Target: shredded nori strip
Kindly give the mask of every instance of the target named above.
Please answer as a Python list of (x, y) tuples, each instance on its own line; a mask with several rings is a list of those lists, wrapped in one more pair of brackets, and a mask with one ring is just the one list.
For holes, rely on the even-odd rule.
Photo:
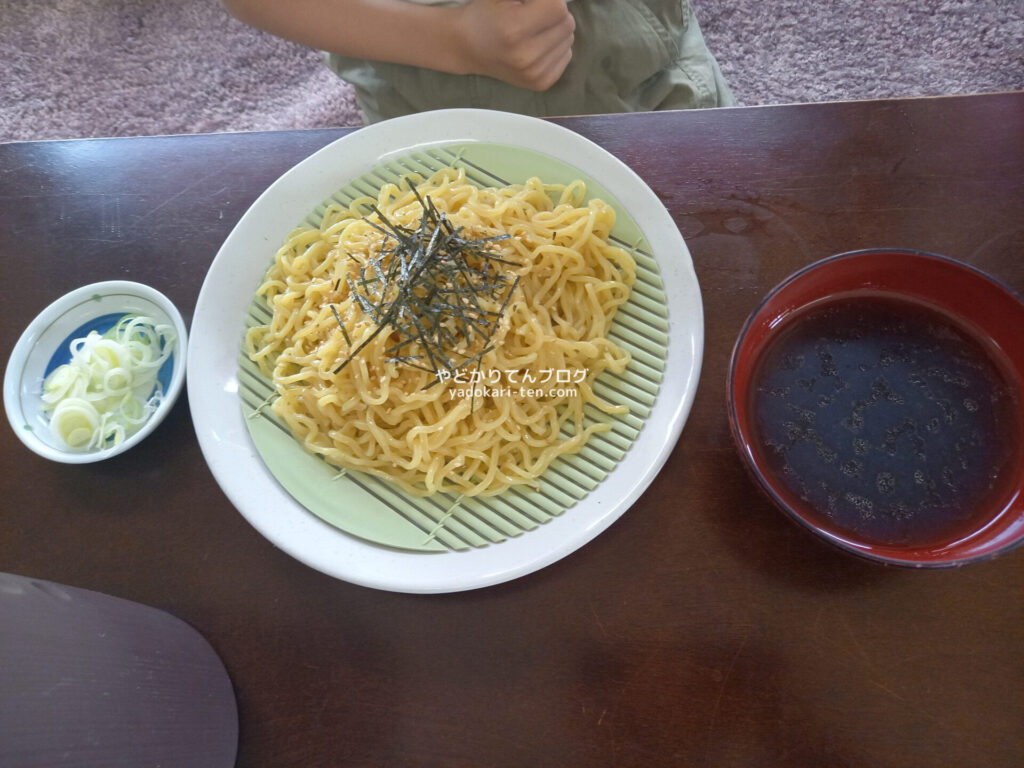
[[(333, 303), (329, 306), (341, 330), (343, 336), (349, 348), (351, 348), (352, 344), (342, 319), (337, 309)], [(340, 278), (337, 283), (340, 284)]]
[[(441, 371), (451, 374), (475, 364), (479, 368), (483, 355), (494, 349), (491, 340), (519, 282), (495, 266), (500, 265), (521, 266), (492, 251), (494, 243), (507, 239), (509, 235), (481, 238), (468, 237), (436, 208), (429, 196), (425, 199), (412, 189), (423, 210), (416, 230), (393, 223), (375, 206), (370, 207), (377, 220), (364, 219), (385, 236), (379, 254), (367, 260), (373, 274), (368, 274), (366, 265), (361, 266), (359, 280), (346, 279), (355, 304), (377, 325), (354, 351), (349, 340), (350, 354), (333, 370), (338, 373), (381, 332), (389, 328), (395, 340), (386, 350), (387, 360), (435, 373), (435, 380), (430, 386), (442, 380)], [(420, 354), (401, 353), (413, 344), (419, 345)], [(342, 319), (331, 305), (340, 325)]]

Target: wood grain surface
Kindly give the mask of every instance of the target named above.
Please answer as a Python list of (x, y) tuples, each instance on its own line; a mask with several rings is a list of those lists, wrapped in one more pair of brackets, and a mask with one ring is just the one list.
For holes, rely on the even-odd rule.
[[(962, 570), (920, 572), (876, 566), (832, 549), (783, 518), (749, 481), (731, 443), (725, 408), (725, 372), (737, 331), (763, 295), (793, 270), (832, 254), (876, 245), (921, 249), (965, 260), (1024, 292), (1024, 93), (978, 96), (575, 118), (559, 121), (618, 155), (655, 190), (686, 238), (702, 289), (706, 327), (704, 363), (695, 407), (668, 464), (636, 505), (596, 540), (556, 564), (514, 582), (473, 592), (427, 597), (378, 592), (331, 579), (282, 554), (250, 527), (219, 490), (198, 448), (184, 395), (154, 435), (125, 455), (95, 465), (50, 464), (26, 450), (8, 427), (0, 431), (0, 570), (116, 595), (167, 611), (197, 628), (222, 658), (235, 686), (240, 716), (239, 766), (873, 766), (1021, 766), (1024, 757), (1024, 549)], [(86, 282), (122, 278), (150, 284), (167, 294), (189, 318), (208, 265), (246, 207), (285, 170), (345, 130), (0, 144), (0, 256), (5, 273), (0, 348), (4, 361), (27, 322), (50, 301)]]

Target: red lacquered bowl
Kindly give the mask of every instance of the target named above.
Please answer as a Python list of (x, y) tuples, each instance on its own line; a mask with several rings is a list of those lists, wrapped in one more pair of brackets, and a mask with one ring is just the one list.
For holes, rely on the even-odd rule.
[(846, 551), (887, 564), (914, 567), (952, 567), (994, 557), (1024, 542), (1024, 301), (1009, 288), (975, 268), (946, 257), (909, 250), (883, 249), (845, 253), (819, 261), (797, 272), (771, 291), (747, 320), (733, 350), (728, 379), (730, 428), (740, 453), (757, 484), (791, 519)]

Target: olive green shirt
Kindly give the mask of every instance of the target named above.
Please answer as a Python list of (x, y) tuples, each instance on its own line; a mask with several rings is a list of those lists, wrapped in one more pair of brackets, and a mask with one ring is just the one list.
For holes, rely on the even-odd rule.
[(355, 86), (357, 99), (367, 122), (435, 109), (462, 107), (487, 108), (538, 116), (553, 116), (729, 106), (735, 101), (703, 37), (688, 0), (576, 0), (568, 5), (577, 23), (572, 60), (560, 79), (548, 91), (538, 92), (518, 88), (486, 76), (449, 74), (430, 69), (349, 58), (327, 53), (328, 65), (341, 77)]

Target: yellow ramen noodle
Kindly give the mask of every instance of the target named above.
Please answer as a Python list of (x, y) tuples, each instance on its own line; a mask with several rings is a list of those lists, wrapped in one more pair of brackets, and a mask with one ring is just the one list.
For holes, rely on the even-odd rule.
[[(273, 381), (278, 395), (271, 406), (305, 448), (333, 465), (379, 475), (420, 496), (440, 491), (469, 496), (494, 494), (516, 484), (538, 485), (541, 474), (560, 455), (578, 452), (592, 433), (610, 428), (605, 424), (584, 425), (584, 406), (590, 403), (606, 413), (624, 413), (593, 393), (594, 380), (605, 370), (623, 372), (630, 354), (607, 337), (614, 314), (629, 297), (636, 265), (629, 253), (608, 243), (615, 212), (602, 200), (585, 201), (585, 185), (578, 180), (567, 186), (544, 185), (539, 179), (503, 188), (477, 188), (457, 169), (444, 169), (427, 180), (413, 179), (382, 187), (377, 198), (356, 200), (351, 207), (331, 206), (319, 228), (299, 228), (288, 237), (258, 290), (273, 311), (270, 323), (250, 329), (246, 342), (252, 358)], [(384, 240), (376, 213), (366, 216), (370, 203), (390, 222), (416, 229), (424, 210), (411, 189), (412, 185), (469, 238), (509, 237), (487, 246), (510, 264), (498, 265), (517, 281), (484, 354), (464, 370), (438, 373), (393, 360), (395, 332), (381, 331), (354, 357), (351, 353), (373, 335), (378, 325), (350, 289), (380, 254)], [(416, 355), (412, 347), (400, 354)]]

